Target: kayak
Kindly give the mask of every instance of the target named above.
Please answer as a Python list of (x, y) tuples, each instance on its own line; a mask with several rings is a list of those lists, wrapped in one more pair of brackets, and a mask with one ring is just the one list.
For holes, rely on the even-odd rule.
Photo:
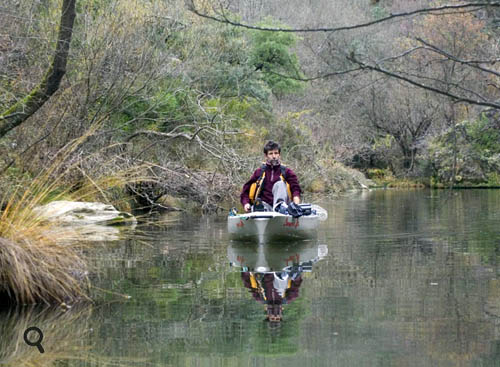
[(228, 232), (234, 238), (250, 238), (255, 237), (259, 239), (274, 239), (294, 237), (297, 238), (305, 238), (313, 236), (317, 233), (317, 229), (321, 221), (326, 220), (327, 214), (325, 210), (319, 207), (315, 207), (322, 210), (314, 210), (308, 215), (303, 215), (299, 217), (294, 217), (288, 214), (284, 214), (277, 212), (265, 211), (228, 215)]

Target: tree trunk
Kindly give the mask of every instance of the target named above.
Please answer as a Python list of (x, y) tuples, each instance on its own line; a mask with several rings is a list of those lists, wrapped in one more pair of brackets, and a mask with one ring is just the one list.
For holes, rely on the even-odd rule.
[(58, 37), (57, 43), (52, 63), (41, 82), (25, 97), (6, 110), (0, 113), (0, 138), (25, 121), (32, 115), (58, 90), (61, 81), (65, 73), (75, 17), (75, 6), (76, 0), (63, 0)]

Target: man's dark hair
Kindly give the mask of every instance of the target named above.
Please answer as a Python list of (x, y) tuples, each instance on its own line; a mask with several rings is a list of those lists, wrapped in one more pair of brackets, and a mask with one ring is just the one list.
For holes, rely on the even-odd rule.
[(264, 147), (264, 154), (268, 155), (267, 154), (268, 152), (272, 150), (276, 150), (277, 149), (280, 154), (281, 152), (281, 148), (279, 143), (275, 142), (270, 140), (270, 141), (267, 142)]

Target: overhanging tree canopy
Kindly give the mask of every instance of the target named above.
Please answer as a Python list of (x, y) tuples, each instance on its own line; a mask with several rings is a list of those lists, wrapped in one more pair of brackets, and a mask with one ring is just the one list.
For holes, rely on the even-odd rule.
[[(495, 0), (485, 1), (470, 1), (423, 8), (399, 13), (394, 13), (363, 23), (333, 27), (289, 28), (266, 27), (234, 21), (220, 1), (205, 2), (203, 10), (210, 8), (207, 4), (211, 5), (211, 12), (203, 11), (196, 1), (191, 0), (188, 4), (191, 11), (199, 16), (238, 27), (267, 32), (322, 33), (331, 34), (372, 27), (398, 19), (411, 19), (419, 17), (433, 16), (434, 20), (427, 19), (426, 26), (417, 26), (405, 48), (400, 46), (397, 53), (381, 57), (353, 47), (349, 49), (334, 47), (336, 54), (344, 60), (347, 68), (305, 78), (297, 78), (296, 74), (287, 77), (302, 80), (311, 80), (342, 75), (362, 70), (376, 72), (390, 78), (394, 78), (411, 85), (449, 98), (455, 102), (500, 109), (500, 58), (494, 49), (488, 50), (459, 38), (484, 33), (487, 23), (483, 16), (478, 16), (479, 12), (500, 8), (500, 1)], [(453, 45), (431, 39), (432, 32), (426, 34), (425, 29), (450, 29), (450, 37), (455, 37), (453, 41), (462, 41), (462, 49), (456, 49)], [(473, 42), (494, 43), (490, 40), (476, 37)], [(437, 19), (453, 19), (445, 24)], [(415, 63), (419, 63), (420, 69), (415, 67)]]

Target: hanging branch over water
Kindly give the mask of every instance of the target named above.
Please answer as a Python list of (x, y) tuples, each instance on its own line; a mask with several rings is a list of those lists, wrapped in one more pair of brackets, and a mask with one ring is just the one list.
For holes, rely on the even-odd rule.
[(450, 98), (456, 102), (463, 102), (475, 105), (491, 107), (498, 109), (500, 109), (500, 104), (492, 101), (484, 101), (476, 100), (466, 97), (457, 95), (450, 92), (446, 90), (437, 88), (423, 83), (406, 76), (399, 73), (388, 70), (376, 64), (372, 65), (369, 64), (356, 59), (352, 54), (349, 60), (357, 64), (362, 68), (368, 70), (374, 71), (385, 75), (390, 77), (398, 79), (417, 87), (445, 96)]
[(195, 14), (201, 17), (223, 23), (254, 30), (277, 32), (307, 33), (310, 32), (326, 32), (330, 33), (369, 27), (378, 24), (394, 19), (408, 17), (421, 14), (438, 14), (440, 15), (449, 14), (448, 10), (458, 10), (477, 11), (487, 6), (500, 7), (500, 2), (494, 1), (480, 1), (472, 3), (468, 3), (453, 5), (446, 5), (435, 7), (424, 8), (411, 11), (390, 14), (390, 15), (373, 21), (351, 25), (335, 27), (301, 28), (286, 28), (266, 27), (251, 25), (235, 21), (230, 19), (222, 6), (220, 6), (220, 12), (215, 11), (220, 17), (201, 12), (196, 6), (193, 0), (188, 0), (188, 9)]

